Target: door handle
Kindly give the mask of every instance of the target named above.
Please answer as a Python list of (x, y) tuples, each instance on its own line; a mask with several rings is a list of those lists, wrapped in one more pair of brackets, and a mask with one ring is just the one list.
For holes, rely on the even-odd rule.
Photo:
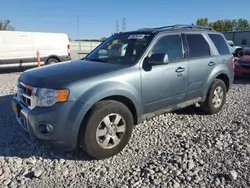
[(208, 65), (210, 66), (214, 66), (215, 64), (215, 62), (211, 61), (210, 61)]
[(177, 74), (178, 73), (185, 71), (185, 68), (181, 67), (178, 67), (176, 70)]

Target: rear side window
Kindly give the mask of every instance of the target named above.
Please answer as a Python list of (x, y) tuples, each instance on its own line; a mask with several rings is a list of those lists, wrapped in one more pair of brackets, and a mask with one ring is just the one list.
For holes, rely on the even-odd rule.
[(200, 34), (186, 34), (187, 41), (189, 49), (190, 57), (190, 58), (194, 58), (208, 56), (210, 55), (210, 49), (208, 44), (204, 37)]
[(222, 36), (217, 34), (209, 34), (209, 36), (215, 45), (220, 55), (223, 55), (230, 54), (230, 52), (228, 46), (226, 42)]

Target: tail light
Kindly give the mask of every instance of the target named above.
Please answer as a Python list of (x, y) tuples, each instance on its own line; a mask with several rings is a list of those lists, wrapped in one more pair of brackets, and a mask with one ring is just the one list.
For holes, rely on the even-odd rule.
[(68, 44), (67, 47), (68, 56), (70, 56), (70, 44)]
[(122, 44), (119, 49), (120, 54), (122, 51)]
[(235, 68), (235, 58), (233, 57), (231, 59), (232, 67), (233, 71)]

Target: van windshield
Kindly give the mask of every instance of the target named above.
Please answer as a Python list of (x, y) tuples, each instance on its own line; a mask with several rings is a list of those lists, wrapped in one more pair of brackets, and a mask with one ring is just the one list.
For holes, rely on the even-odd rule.
[(152, 34), (134, 33), (122, 33), (114, 35), (113, 35), (106, 40), (99, 46), (88, 55), (86, 56), (85, 60), (92, 61), (104, 62), (109, 63), (114, 63), (127, 65), (131, 65), (135, 63), (139, 58), (145, 50), (150, 43), (152, 39)]

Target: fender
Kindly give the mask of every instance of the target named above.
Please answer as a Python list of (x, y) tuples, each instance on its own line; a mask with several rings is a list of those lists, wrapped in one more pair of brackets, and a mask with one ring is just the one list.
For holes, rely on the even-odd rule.
[(122, 96), (127, 98), (134, 104), (137, 114), (138, 118), (142, 116), (142, 105), (140, 91), (136, 90), (133, 86), (126, 82), (116, 81), (105, 81), (107, 82), (98, 84), (91, 88), (86, 89), (84, 93), (79, 97), (78, 101), (84, 105), (80, 108), (79, 105), (75, 105), (72, 110), (73, 111), (78, 115), (75, 115), (76, 119), (75, 120), (75, 125), (74, 129), (77, 129), (74, 131), (78, 132), (81, 124), (87, 113), (92, 106), (99, 101), (105, 98), (115, 96)]
[(208, 78), (205, 84), (205, 87), (203, 92), (202, 101), (205, 101), (206, 99), (206, 98), (208, 91), (210, 88), (213, 82), (216, 78), (217, 77), (222, 74), (228, 75), (227, 76), (230, 81), (229, 77), (230, 79), (230, 73), (226, 64), (220, 64), (218, 65), (213, 69)]

